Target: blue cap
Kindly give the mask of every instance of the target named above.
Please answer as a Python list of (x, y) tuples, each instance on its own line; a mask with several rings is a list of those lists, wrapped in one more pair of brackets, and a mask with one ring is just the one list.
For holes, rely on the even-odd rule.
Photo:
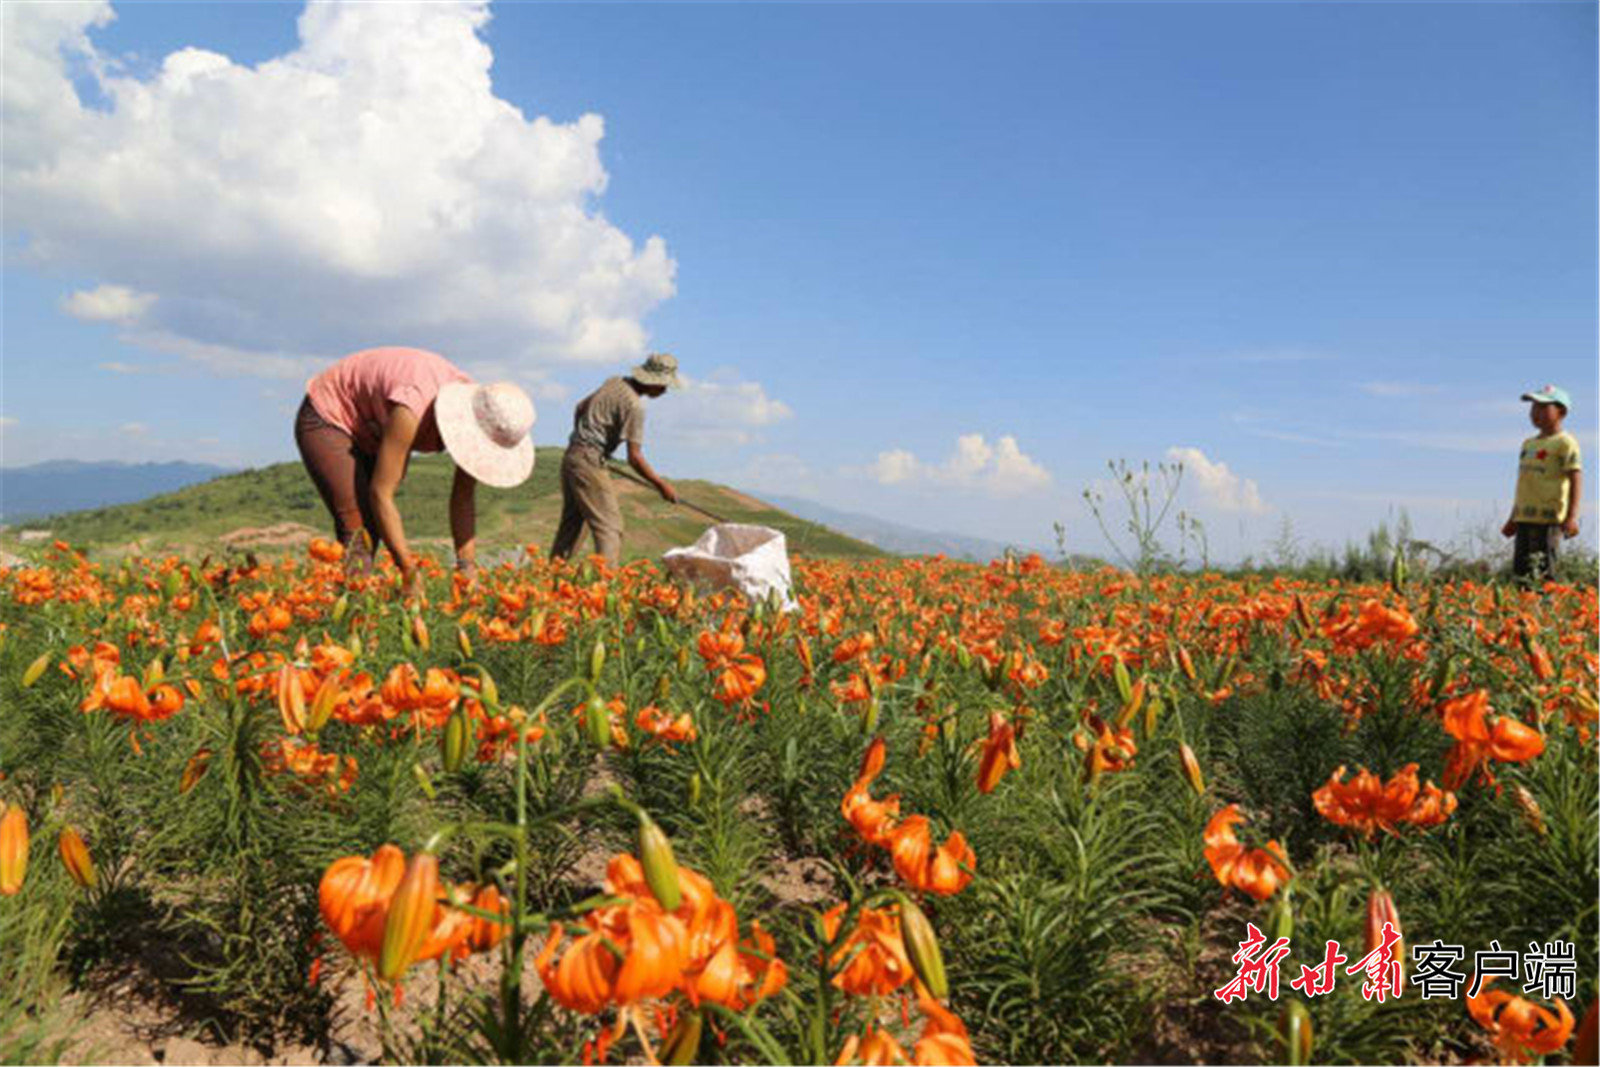
[(1570, 412), (1570, 399), (1566, 390), (1554, 385), (1546, 385), (1538, 390), (1523, 394), (1521, 400), (1545, 403), (1554, 403), (1560, 405), (1564, 412)]

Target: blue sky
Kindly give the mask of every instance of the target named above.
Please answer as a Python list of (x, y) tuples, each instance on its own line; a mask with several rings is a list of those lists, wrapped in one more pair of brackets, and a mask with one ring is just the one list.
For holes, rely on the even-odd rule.
[(6, 465), (64, 456), (261, 463), (292, 458), (289, 417), (318, 362), (373, 343), (433, 346), (482, 376), (519, 379), (536, 395), (540, 444), (562, 443), (574, 399), (651, 348), (676, 352), (694, 385), (652, 406), (648, 450), (663, 473), (800, 496), (933, 528), (1048, 546), (1057, 519), (1075, 550), (1104, 550), (1080, 497), (1114, 459), (1187, 461), (1182, 503), (1205, 521), (1219, 556), (1262, 549), (1288, 520), (1304, 544), (1341, 545), (1404, 506), (1421, 535), (1448, 542), (1505, 518), (1526, 418), (1520, 392), (1553, 381), (1575, 396), (1570, 424), (1593, 463), (1596, 440), (1596, 7), (1582, 4), (521, 4), (454, 6), (143, 3), (110, 6), (7, 4), (3, 435)]

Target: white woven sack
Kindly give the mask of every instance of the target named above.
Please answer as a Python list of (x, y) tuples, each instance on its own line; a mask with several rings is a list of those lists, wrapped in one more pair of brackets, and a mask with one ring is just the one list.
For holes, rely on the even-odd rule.
[(691, 546), (669, 549), (662, 558), (665, 569), (677, 577), (716, 588), (736, 587), (754, 602), (775, 597), (785, 612), (798, 608), (791, 594), (792, 583), (785, 536), (781, 531), (762, 526), (730, 523), (712, 526)]

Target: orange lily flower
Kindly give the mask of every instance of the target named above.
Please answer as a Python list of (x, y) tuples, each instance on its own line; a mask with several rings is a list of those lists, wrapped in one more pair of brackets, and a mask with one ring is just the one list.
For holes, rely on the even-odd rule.
[(919, 1007), (925, 1017), (925, 1026), (913, 1050), (912, 1062), (919, 1067), (963, 1067), (976, 1064), (967, 1029), (959, 1018), (932, 998), (925, 996), (919, 1000)]
[[(885, 995), (913, 980), (914, 972), (902, 940), (898, 915), (886, 909), (861, 908), (857, 913), (856, 924), (829, 962), (832, 967), (843, 964), (843, 968), (833, 979), (833, 984), (848, 993), (859, 996)], [(825, 937), (831, 942), (839, 935), (839, 924), (847, 906), (843, 902), (826, 912), (822, 918)]]
[(871, 1027), (863, 1038), (853, 1034), (847, 1039), (839, 1057), (835, 1062), (835, 1067), (858, 1064), (862, 1067), (891, 1067), (907, 1062), (904, 1050), (887, 1031), (879, 1027)]
[[(1505, 762), (1522, 762), (1536, 757), (1544, 751), (1544, 737), (1536, 730), (1510, 716), (1498, 716), (1490, 725), (1486, 719), (1491, 710), (1487, 690), (1481, 689), (1446, 701), (1441, 707), (1444, 729), (1458, 741), (1447, 758), (1444, 780), (1445, 789), (1457, 790), (1489, 759)], [(1493, 777), (1485, 767), (1484, 777), (1491, 782)]]
[(989, 723), (989, 733), (984, 745), (978, 771), (977, 786), (980, 792), (986, 794), (992, 793), (1000, 781), (1009, 770), (1019, 769), (1022, 763), (1016, 747), (1014, 726), (999, 712), (991, 712)]
[(1261, 902), (1273, 896), (1280, 884), (1290, 876), (1281, 847), (1276, 840), (1270, 841), (1265, 848), (1246, 849), (1238, 840), (1232, 826), (1244, 818), (1237, 804), (1230, 804), (1212, 816), (1204, 832), (1205, 847), (1204, 854), (1220, 884), (1238, 889)]
[(933, 849), (928, 819), (921, 815), (913, 815), (904, 820), (892, 833), (890, 848), (896, 872), (908, 886), (918, 890), (943, 895), (953, 895), (970, 883), (976, 860), (973, 852), (960, 831), (953, 832), (944, 844)]
[(1574, 1019), (1565, 1002), (1558, 998), (1553, 1001), (1555, 1013), (1520, 996), (1488, 988), (1496, 979), (1491, 977), (1484, 980), (1477, 996), (1467, 998), (1468, 1010), (1473, 1019), (1487, 1030), (1501, 1054), (1511, 1063), (1526, 1063), (1537, 1057), (1552, 1054), (1565, 1045), (1574, 1027)]
[(1417, 763), (1409, 763), (1385, 784), (1363, 767), (1348, 784), (1342, 782), (1347, 770), (1342, 765), (1330, 777), (1327, 783), (1311, 795), (1317, 811), (1334, 824), (1355, 828), (1370, 840), (1379, 828), (1391, 834), (1397, 833), (1396, 824), (1404, 822), (1422, 826), (1437, 825), (1445, 821), (1458, 805), (1454, 793), (1441, 791), (1430, 780), (1425, 789), (1417, 781)]

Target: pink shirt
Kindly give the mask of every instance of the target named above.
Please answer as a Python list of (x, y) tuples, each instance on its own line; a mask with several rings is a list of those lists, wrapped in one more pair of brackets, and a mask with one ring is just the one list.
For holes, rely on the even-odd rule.
[(412, 450), (422, 452), (437, 452), (443, 449), (432, 406), (442, 384), (455, 381), (470, 382), (471, 378), (439, 354), (424, 350), (400, 347), (385, 347), (359, 351), (342, 359), (308, 381), (307, 392), (313, 407), (324, 420), (348, 433), (362, 451), (376, 454), (391, 402), (403, 405), (419, 416), (420, 424)]

